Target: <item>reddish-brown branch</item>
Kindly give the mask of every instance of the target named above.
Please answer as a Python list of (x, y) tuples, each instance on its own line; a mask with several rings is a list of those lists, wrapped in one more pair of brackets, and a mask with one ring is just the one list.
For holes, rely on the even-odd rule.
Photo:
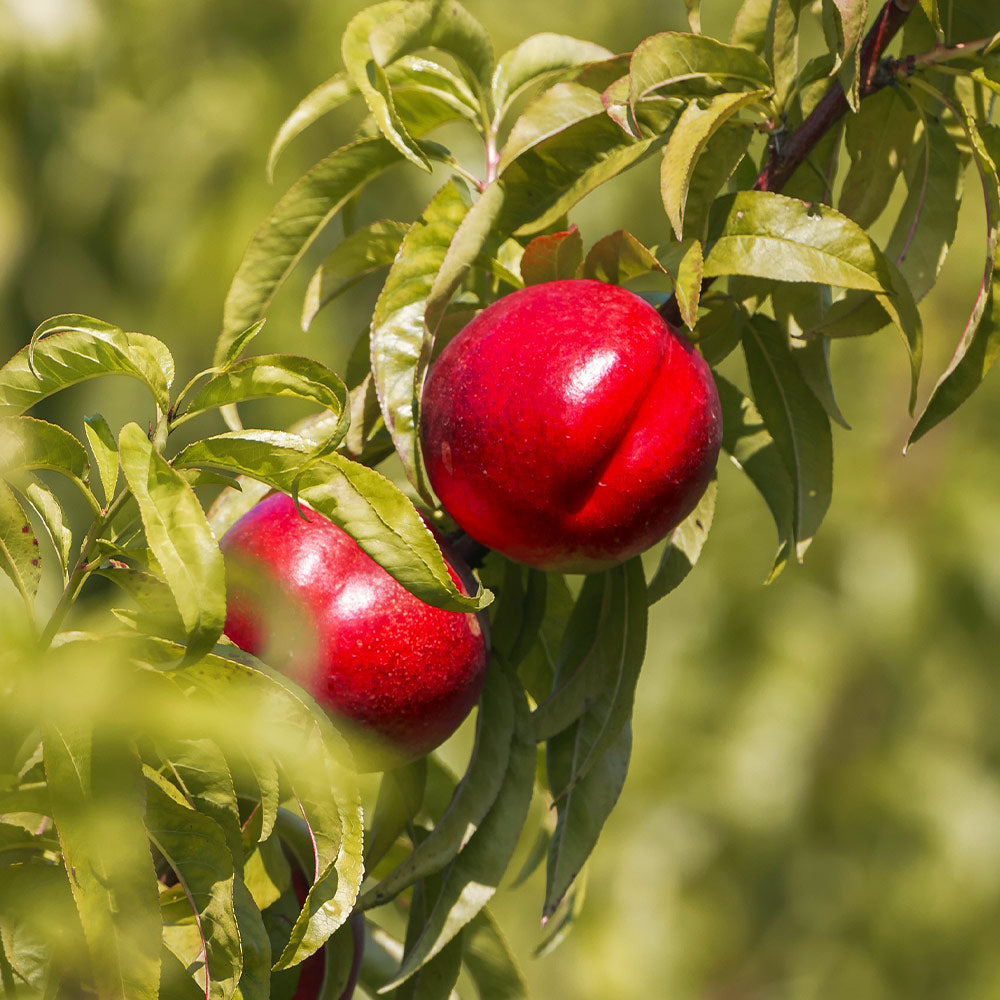
[[(798, 128), (782, 144), (773, 143), (768, 159), (754, 185), (754, 190), (779, 192), (824, 135), (847, 113), (849, 106), (841, 83), (835, 80), (831, 87)], [(860, 77), (859, 94), (862, 99), (880, 89), (892, 79), (891, 74), (880, 74), (879, 69), (884, 51), (905, 22), (915, 5), (916, 0), (887, 0), (863, 41), (860, 54)], [(675, 295), (671, 296), (660, 308), (661, 315), (674, 326), (680, 326), (681, 318)], [(712, 279), (706, 279), (701, 287), (705, 291)]]

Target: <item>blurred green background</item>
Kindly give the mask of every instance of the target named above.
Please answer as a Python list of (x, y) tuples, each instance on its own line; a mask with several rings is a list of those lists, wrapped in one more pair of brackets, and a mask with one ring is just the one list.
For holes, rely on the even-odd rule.
[[(835, 345), (834, 366), (841, 404), (854, 429), (836, 432), (836, 489), (831, 514), (802, 567), (791, 567), (771, 586), (761, 586), (773, 553), (774, 533), (764, 506), (736, 470), (723, 466), (716, 527), (695, 574), (656, 609), (637, 704), (634, 759), (628, 782), (591, 865), (586, 906), (567, 943), (545, 959), (533, 960), (541, 895), (537, 882), (500, 898), (497, 908), (538, 998), (712, 1000), (1000, 999), (1000, 685), (995, 683), (1000, 647), (1000, 375), (905, 458), (907, 365), (894, 333), (876, 339)], [(339, 35), (359, 4), (319, 0), (0, 0), (0, 346), (6, 359), (48, 315), (84, 312), (165, 339), (177, 357), (182, 379), (209, 363), (226, 287), (252, 231), (287, 184), (346, 134), (355, 112), (332, 116), (288, 151), (272, 188), (263, 176), (266, 152), (278, 124), (305, 93), (340, 68)], [(537, 30), (568, 32), (623, 51), (654, 30), (685, 27), (683, 4), (467, 1), (502, 51)], [(949, 356), (978, 285), (985, 234), (975, 178), (969, 178), (959, 238), (940, 284), (922, 306), (929, 345), (922, 399)], [(364, 285), (302, 335), (296, 323), (305, 271), (280, 295), (260, 345), (317, 354), (340, 366), (371, 308), (373, 289)], [(666, 233), (653, 168), (627, 174), (586, 203), (577, 215), (587, 243), (625, 224), (651, 243)], [(133, 415), (131, 389), (120, 381), (69, 393), (52, 414), (76, 430), (84, 412)], [(414, 197), (398, 172), (378, 187), (381, 215)], [(704, 0), (704, 28), (725, 38), (735, 3)]]

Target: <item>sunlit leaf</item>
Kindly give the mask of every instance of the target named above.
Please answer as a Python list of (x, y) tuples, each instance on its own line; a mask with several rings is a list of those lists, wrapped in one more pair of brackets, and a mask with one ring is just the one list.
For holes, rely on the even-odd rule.
[(650, 273), (666, 273), (653, 251), (643, 245), (635, 236), (624, 230), (619, 230), (598, 240), (588, 252), (581, 268), (581, 276), (616, 284), (622, 284), (635, 277)]
[(479, 711), (474, 748), (468, 769), (456, 788), (451, 802), (433, 829), (403, 862), (376, 885), (366, 891), (358, 902), (362, 909), (381, 905), (418, 880), (439, 872), (451, 862), (469, 836), (480, 826), (500, 792), (509, 763), (515, 726), (515, 704), (510, 682), (500, 669), (491, 669), (488, 673)]
[(127, 483), (138, 504), (148, 544), (158, 560), (176, 603), (189, 637), (189, 655), (194, 656), (211, 648), (221, 635), (226, 613), (223, 558), (197, 498), (182, 476), (157, 453), (140, 427), (130, 422), (123, 427), (119, 437), (120, 461)]
[(115, 493), (119, 475), (119, 465), (117, 445), (114, 435), (106, 419), (100, 413), (85, 418), (84, 428), (97, 471), (101, 482), (106, 504), (110, 503)]
[(88, 722), (48, 719), (44, 731), (45, 770), (66, 871), (85, 934), (99, 996), (124, 1000), (156, 1000), (159, 982), (160, 925), (155, 874), (143, 824), (144, 799), (138, 761), (121, 743), (117, 746), (96, 738)]
[(704, 105), (697, 101), (691, 101), (684, 109), (662, 153), (660, 180), (661, 195), (665, 210), (678, 240), (684, 239), (685, 207), (690, 184), (699, 159), (713, 136), (739, 111), (761, 100), (768, 93), (764, 89), (746, 93), (728, 93), (715, 96)]
[(372, 319), (370, 337), (372, 374), (383, 416), (405, 470), (415, 485), (423, 480), (417, 469), (416, 395), (421, 384), (425, 335), (424, 316), (434, 282), (457, 230), (468, 209), (468, 201), (454, 181), (449, 181), (435, 196), (405, 237), (376, 303)]
[(710, 209), (723, 187), (730, 179), (745, 156), (754, 133), (752, 127), (730, 120), (727, 126), (716, 131), (709, 137), (700, 156), (696, 160), (689, 178), (684, 211), (683, 237), (706, 241)]
[(320, 268), (314, 273), (306, 291), (302, 313), (302, 329), (307, 330), (318, 313), (324, 306), (352, 287), (364, 277), (392, 264), (409, 226), (405, 224), (388, 220), (379, 220), (361, 228), (348, 236), (331, 252)]
[(718, 236), (706, 255), (704, 276), (711, 277), (727, 274), (742, 274), (784, 281), (808, 281), (881, 292), (890, 290), (891, 280), (883, 256), (866, 232), (850, 219), (825, 206), (807, 203), (772, 192), (742, 191), (726, 201)]
[(151, 769), (145, 768), (145, 824), (150, 840), (177, 876), (194, 920), (203, 951), (196, 959), (202, 966), (201, 975), (206, 997), (224, 1000), (233, 996), (242, 971), (243, 956), (234, 900), (234, 868), (223, 831), (212, 818), (190, 807), (175, 788)]
[(0, 480), (0, 569), (14, 584), (28, 608), (32, 607), (38, 588), (41, 576), (41, 556), (38, 539), (26, 512), (15, 494), (6, 483)]
[(569, 230), (535, 237), (526, 245), (520, 264), (521, 275), (526, 285), (539, 284), (551, 281), (574, 277), (583, 257), (583, 241), (578, 228), (574, 225)]
[(37, 481), (32, 481), (23, 486), (23, 497), (33, 508), (47, 533), (59, 560), (64, 583), (67, 579), (73, 538), (72, 532), (66, 523), (64, 512), (53, 492)]

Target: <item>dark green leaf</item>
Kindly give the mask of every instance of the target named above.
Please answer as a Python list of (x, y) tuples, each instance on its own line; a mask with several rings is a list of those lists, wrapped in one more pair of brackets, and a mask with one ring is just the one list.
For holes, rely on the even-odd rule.
[(463, 958), (465, 966), (476, 987), (480, 1000), (528, 1000), (527, 984), (512, 950), (488, 908), (484, 908), (465, 929), (463, 940), (464, 948)]
[(213, 819), (191, 808), (172, 785), (155, 772), (147, 768), (145, 790), (146, 805), (145, 822), (149, 838), (177, 876), (196, 928), (203, 953), (188, 957), (203, 966), (206, 997), (224, 1000), (233, 996), (242, 972), (243, 956), (234, 900), (234, 868), (223, 831)]
[(239, 1000), (268, 1000), (271, 996), (271, 954), (269, 938), (260, 912), (242, 878), (238, 874), (234, 881), (234, 908), (243, 956), (243, 964), (238, 986)]
[(302, 313), (302, 329), (307, 330), (317, 314), (325, 305), (349, 289), (364, 277), (391, 265), (409, 228), (406, 224), (380, 219), (352, 233), (331, 252), (323, 264), (313, 275), (305, 294)]
[(188, 635), (189, 646), (188, 655), (193, 657), (211, 648), (220, 636), (226, 615), (224, 566), (221, 553), (195, 494), (180, 474), (156, 452), (139, 426), (130, 422), (123, 427), (119, 437), (119, 453), (125, 478), (138, 504), (148, 545), (155, 555), (173, 595)]
[(773, 580), (784, 566), (795, 543), (793, 517), (795, 498), (794, 486), (775, 443), (754, 403), (723, 377), (715, 374), (723, 415), (723, 446), (735, 462), (746, 474), (766, 502), (774, 520), (778, 534), (778, 549), (769, 580)]
[(678, 240), (684, 239), (685, 208), (690, 184), (699, 160), (713, 136), (739, 111), (762, 100), (768, 92), (764, 90), (757, 90), (747, 93), (728, 93), (715, 96), (704, 105), (697, 101), (692, 101), (686, 106), (670, 136), (662, 155), (660, 178), (661, 195), (665, 210)]
[(96, 741), (88, 724), (48, 719), (44, 735), (45, 771), (65, 866), (90, 953), (99, 996), (124, 1000), (156, 1000), (159, 980), (160, 925), (155, 874), (143, 825), (143, 790), (138, 761), (123, 745), (104, 745)]
[(223, 328), (215, 348), (215, 363), (219, 364), (227, 355), (234, 339), (265, 312), (273, 296), (327, 222), (368, 183), (401, 158), (398, 152), (387, 140), (375, 138), (359, 140), (335, 151), (315, 166), (292, 186), (254, 235), (229, 288), (224, 309)]
[(782, 458), (794, 488), (793, 525), (796, 557), (801, 561), (828, 508), (832, 491), (832, 441), (828, 416), (800, 374), (783, 333), (774, 322), (759, 314), (754, 316), (743, 340), (750, 382), (758, 408)]
[(456, 788), (452, 800), (434, 828), (402, 863), (376, 885), (364, 892), (358, 906), (365, 908), (382, 905), (419, 880), (442, 870), (452, 861), (472, 831), (478, 829), (500, 793), (509, 764), (515, 725), (515, 704), (510, 681), (495, 663), (488, 673), (477, 720), (476, 739), (468, 769)]
[[(378, 797), (371, 817), (369, 834), (366, 838), (365, 868), (370, 873), (392, 848), (397, 839), (414, 819), (423, 802), (428, 770), (426, 757), (386, 772), (380, 781)], [(364, 904), (360, 899), (358, 908), (363, 908)]]
[(462, 220), (468, 211), (468, 202), (455, 182), (450, 180), (435, 196), (404, 239), (375, 306), (370, 333), (371, 369), (382, 413), (405, 471), (415, 485), (423, 482), (417, 458), (416, 399), (427, 360), (424, 356), (425, 325), (424, 317), (435, 280)]
[(73, 315), (56, 317), (39, 327), (31, 344), (20, 351), (0, 369), (0, 414), (20, 414), (52, 394), (83, 381), (106, 375), (123, 375), (139, 379), (149, 388), (160, 410), (165, 412), (169, 405), (169, 373), (164, 371), (155, 352), (151, 350), (147, 338), (139, 334), (129, 333), (88, 317)]
[(714, 517), (717, 492), (717, 480), (713, 479), (693, 511), (673, 532), (662, 554), (657, 568), (647, 587), (647, 601), (650, 606), (661, 599), (678, 586), (693, 568), (700, 555), (711, 528)]
[(574, 277), (583, 257), (583, 240), (577, 227), (573, 225), (569, 230), (535, 237), (526, 245), (520, 264), (520, 273), (526, 285), (539, 284), (551, 281)]
[(406, 952), (397, 974), (386, 989), (398, 986), (441, 951), (481, 910), (495, 892), (514, 852), (532, 795), (536, 758), (536, 752), (528, 709), (522, 692), (516, 690), (516, 721), (510, 751), (510, 762), (499, 794), (481, 824), (442, 875), (441, 890), (417, 940)]

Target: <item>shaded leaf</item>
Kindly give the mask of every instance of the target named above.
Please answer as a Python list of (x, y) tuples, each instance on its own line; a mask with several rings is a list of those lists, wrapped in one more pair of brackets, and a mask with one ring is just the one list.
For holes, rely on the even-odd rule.
[(58, 558), (64, 582), (67, 580), (73, 537), (71, 529), (66, 525), (63, 510), (53, 492), (37, 481), (33, 481), (23, 486), (23, 496), (35, 511), (48, 534)]
[(514, 953), (488, 908), (483, 908), (465, 929), (463, 941), (463, 961), (481, 1000), (528, 1000), (527, 984)]
[(683, 237), (706, 241), (710, 209), (720, 191), (729, 180), (743, 159), (754, 133), (752, 128), (731, 120), (726, 126), (714, 132), (707, 141), (701, 154), (696, 160), (689, 180), (685, 204)]
[(386, 220), (379, 220), (357, 230), (344, 239), (328, 256), (321, 267), (314, 273), (305, 293), (301, 323), (303, 330), (307, 330), (318, 313), (325, 305), (352, 287), (364, 277), (391, 265), (409, 228), (407, 224)]
[(754, 316), (744, 335), (743, 342), (750, 382), (758, 408), (781, 456), (794, 488), (793, 526), (796, 555), (800, 562), (828, 508), (832, 491), (832, 441), (828, 417), (800, 374), (783, 333), (774, 322), (759, 314)]
[(577, 227), (573, 225), (569, 230), (535, 237), (526, 245), (520, 264), (520, 273), (526, 285), (539, 284), (551, 281), (575, 277), (583, 257), (583, 240)]
[(634, 236), (625, 230), (619, 230), (597, 241), (588, 252), (580, 272), (583, 277), (620, 285), (635, 277), (650, 273), (666, 273), (653, 251), (646, 247)]
[(224, 566), (222, 556), (197, 497), (181, 475), (157, 453), (139, 426), (131, 422), (124, 426), (119, 436), (119, 454), (125, 478), (138, 504), (148, 545), (155, 555), (176, 603), (188, 635), (188, 655), (193, 657), (211, 648), (220, 636), (226, 616)]
[(717, 493), (717, 480), (713, 478), (694, 510), (673, 532), (663, 551), (658, 565), (647, 586), (647, 603), (651, 605), (661, 599), (678, 586), (693, 568), (707, 539), (714, 517)]
[[(397, 839), (413, 820), (422, 805), (427, 781), (427, 761), (426, 757), (385, 772), (380, 782), (378, 796), (371, 816), (369, 833), (366, 839), (365, 858), (366, 871), (371, 872), (392, 848)], [(365, 909), (364, 896), (358, 902), (358, 909)]]

